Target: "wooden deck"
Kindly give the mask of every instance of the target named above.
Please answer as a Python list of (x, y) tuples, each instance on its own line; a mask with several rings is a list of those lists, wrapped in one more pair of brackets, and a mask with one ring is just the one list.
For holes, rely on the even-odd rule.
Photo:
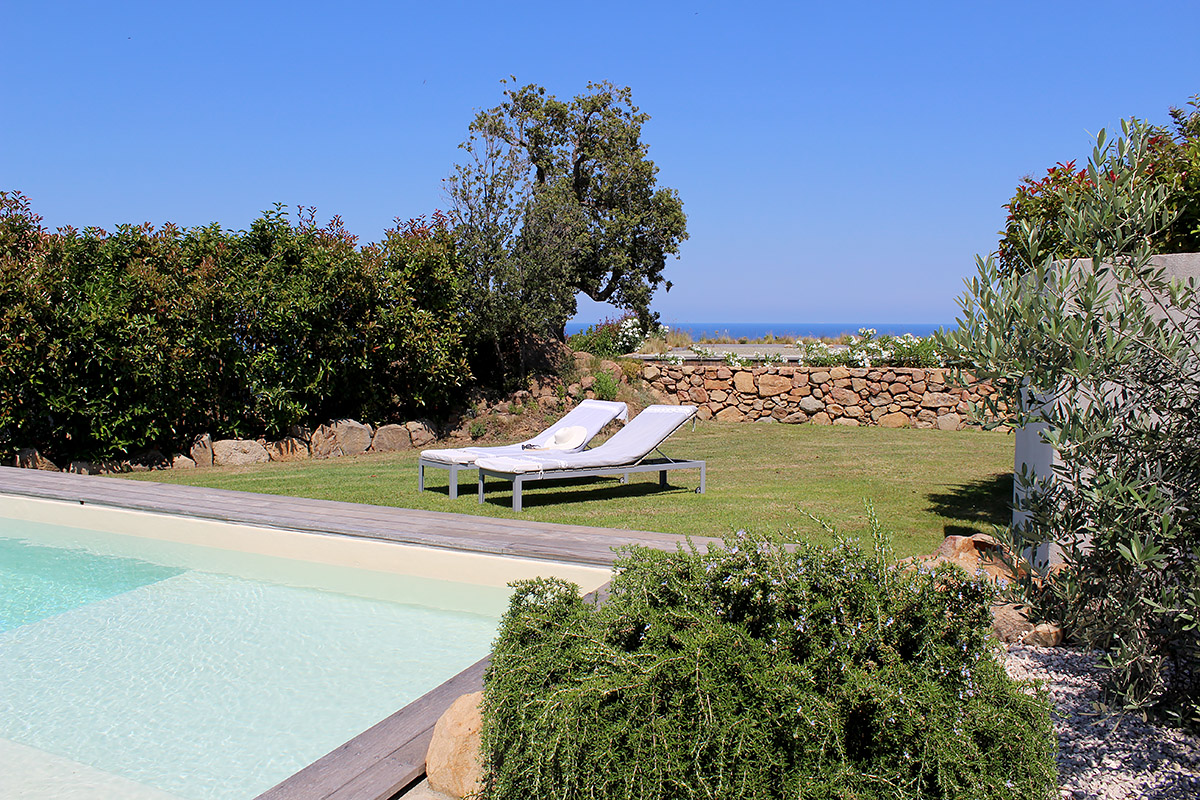
[[(674, 551), (682, 537), (667, 534), (491, 518), (154, 483), (0, 467), (0, 493), (273, 527), (288, 530), (331, 533), (462, 551), (604, 566), (613, 564), (613, 547), (629, 543)], [(257, 800), (390, 800), (423, 778), (425, 755), (437, 719), (460, 695), (481, 690), (486, 657), (261, 795)], [(692, 541), (701, 546), (714, 540), (698, 536)]]

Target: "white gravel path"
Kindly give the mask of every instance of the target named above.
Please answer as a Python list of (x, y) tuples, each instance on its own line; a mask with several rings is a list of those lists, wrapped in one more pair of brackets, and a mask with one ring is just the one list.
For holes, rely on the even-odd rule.
[(1095, 664), (1095, 655), (1075, 649), (1037, 647), (1007, 644), (1007, 672), (1014, 678), (1032, 678), (1047, 684), (1054, 707), (1054, 726), (1059, 738), (1058, 764), (1062, 798), (1101, 798), (1105, 800), (1132, 798), (1151, 800), (1200, 800), (1200, 736), (1188, 735), (1178, 730), (1146, 723), (1136, 716), (1097, 716), (1092, 705), (1100, 699), (1099, 683), (1104, 672)]

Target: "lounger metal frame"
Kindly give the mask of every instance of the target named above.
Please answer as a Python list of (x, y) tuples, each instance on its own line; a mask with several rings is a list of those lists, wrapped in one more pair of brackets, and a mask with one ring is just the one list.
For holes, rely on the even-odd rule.
[(677, 469), (700, 469), (700, 484), (697, 492), (703, 494), (706, 488), (706, 465), (704, 461), (693, 460), (683, 461), (675, 460), (665, 457), (659, 459), (641, 460), (633, 464), (590, 468), (571, 468), (519, 473), (478, 468), (478, 502), (483, 505), (485, 496), (485, 477), (493, 477), (512, 482), (512, 509), (519, 513), (522, 509), (522, 485), (534, 481), (583, 477), (621, 475), (623, 484), (628, 482), (629, 474), (637, 472), (659, 472), (659, 486), (665, 488), (667, 484), (666, 471)]
[(472, 470), (476, 468), (474, 464), (463, 464), (429, 460), (420, 457), (418, 461), (418, 491), (422, 493), (425, 489), (425, 467), (432, 467), (449, 471), (449, 499), (456, 499), (458, 495), (458, 472), (464, 470)]

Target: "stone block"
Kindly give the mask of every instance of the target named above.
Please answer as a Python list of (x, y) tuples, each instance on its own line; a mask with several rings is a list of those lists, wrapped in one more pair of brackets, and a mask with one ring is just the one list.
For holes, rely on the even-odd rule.
[(710, 402), (724, 403), (728, 397), (728, 392), (721, 389), (714, 389), (708, 392)]
[(755, 393), (756, 389), (752, 372), (747, 370), (738, 370), (733, 376), (734, 386), (737, 391), (742, 393), (751, 394)]
[(831, 397), (834, 402), (844, 406), (857, 405), (862, 401), (858, 394), (847, 388), (834, 387), (831, 392)]
[(911, 421), (907, 414), (899, 412), (884, 414), (879, 420), (879, 426), (887, 428), (906, 428), (911, 427)]
[(723, 422), (739, 422), (745, 419), (745, 414), (737, 408), (731, 406), (723, 409), (715, 415), (716, 420)]
[(847, 417), (840, 417), (833, 420), (833, 425), (852, 427), (857, 427), (861, 425), (858, 419)]
[(285, 462), (292, 462), (310, 459), (310, 451), (308, 443), (298, 437), (286, 437), (277, 441), (268, 442), (265, 447), (270, 461)]
[(259, 442), (252, 440), (220, 440), (212, 443), (213, 462), (214, 466), (238, 466), (265, 463), (269, 461), (268, 451)]
[(762, 397), (770, 397), (788, 392), (792, 387), (792, 381), (790, 377), (773, 374), (763, 374), (758, 377), (758, 394)]
[(948, 413), (937, 417), (937, 426), (940, 430), (947, 431), (957, 431), (961, 425), (962, 419), (957, 413)]
[(462, 798), (479, 793), (483, 787), (483, 769), (480, 733), (482, 722), (481, 709), (482, 691), (460, 696), (436, 722), (426, 758), (426, 772), (430, 788), (455, 798)]
[(810, 421), (814, 424), (819, 425), (827, 425), (831, 424), (831, 418), (826, 412), (822, 411), (817, 413), (811, 417)]
[(810, 415), (815, 414), (824, 410), (825, 404), (820, 400), (810, 395), (801, 399), (798, 405), (800, 409)]
[(849, 369), (843, 366), (835, 366), (829, 370), (829, 379), (838, 380), (849, 378), (851, 374)]
[(213, 466), (213, 444), (210, 434), (204, 434), (196, 438), (190, 450), (189, 455), (196, 465), (202, 467)]
[(940, 392), (926, 392), (922, 397), (920, 403), (923, 408), (932, 409), (947, 407), (953, 407), (957, 405), (958, 398), (946, 393)]
[(826, 383), (830, 380), (830, 373), (826, 371), (820, 371), (810, 374), (810, 383), (818, 385)]
[(661, 371), (657, 366), (650, 364), (642, 368), (642, 376), (645, 380), (650, 381), (657, 379), (661, 375)]
[(710, 400), (708, 394), (705, 389), (699, 386), (694, 386), (689, 390), (688, 394), (690, 401), (695, 404), (701, 404), (706, 403)]

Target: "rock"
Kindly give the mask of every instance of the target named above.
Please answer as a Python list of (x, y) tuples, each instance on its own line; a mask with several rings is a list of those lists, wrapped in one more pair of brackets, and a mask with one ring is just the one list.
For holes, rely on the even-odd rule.
[(88, 475), (100, 474), (99, 466), (89, 461), (77, 460), (70, 462), (66, 470), (69, 473)]
[(831, 424), (831, 420), (828, 414), (823, 411), (812, 416), (810, 420), (813, 424), (820, 425), (827, 425)]
[(58, 467), (49, 459), (43, 455), (35, 448), (25, 448), (18, 451), (14, 465), (21, 468), (42, 470), (45, 471), (58, 471)]
[(605, 359), (600, 362), (599, 367), (600, 370), (608, 373), (619, 380), (623, 379), (624, 377), (623, 371), (620, 365), (611, 360)]
[(755, 394), (757, 390), (754, 383), (754, 378), (752, 372), (748, 370), (739, 370), (733, 374), (734, 387), (736, 391), (748, 394)]
[(1047, 647), (1057, 647), (1062, 643), (1063, 637), (1061, 626), (1050, 623), (1040, 623), (1022, 637), (1021, 641), (1024, 645)]
[(250, 440), (220, 440), (212, 443), (213, 462), (214, 466), (237, 466), (261, 463), (265, 463), (270, 460), (266, 449), (256, 441)]
[(722, 366), (717, 368), (715, 375), (716, 378), (722, 380), (728, 380), (733, 377), (733, 373), (727, 366)]
[(129, 460), (131, 471), (145, 471), (165, 469), (170, 467), (171, 463), (161, 451), (155, 450), (149, 450), (132, 456)]
[(642, 377), (648, 381), (653, 380), (659, 377), (661, 373), (658, 367), (653, 365), (646, 365), (642, 371)]
[(417, 421), (411, 421), (405, 424), (405, 428), (409, 431), (411, 439), (412, 446), (418, 448), (422, 448), (436, 439), (436, 435), (431, 425), (426, 420), (419, 420)]
[(776, 374), (764, 374), (758, 377), (758, 393), (760, 397), (770, 397), (786, 393), (792, 389), (792, 381), (790, 377)]
[(595, 382), (595, 377), (591, 375), (587, 375), (582, 377), (580, 383), (581, 387), (585, 390), (592, 388)]
[(808, 416), (802, 411), (797, 411), (783, 417), (780, 421), (786, 424), (800, 424), (808, 421)]
[(716, 420), (723, 422), (740, 422), (745, 418), (745, 414), (737, 408), (731, 406), (723, 409), (715, 415)]
[(195, 462), (197, 466), (206, 467), (213, 465), (213, 443), (210, 435), (206, 433), (196, 438), (189, 452), (191, 459)]
[(379, 427), (376, 431), (372, 441), (371, 450), (377, 452), (391, 452), (412, 449), (412, 435), (404, 425), (390, 424)]
[(439, 719), (434, 727), (433, 735), (426, 757), (426, 772), (430, 788), (456, 798), (462, 798), (482, 790), (483, 769), (481, 759), (480, 731), (482, 723), (480, 705), (484, 693), (476, 692), (459, 697)]
[(844, 406), (855, 406), (859, 404), (861, 400), (858, 394), (849, 389), (836, 387), (831, 390), (831, 396), (834, 402)]
[(429, 785), (427, 777), (403, 793), (403, 800), (458, 800), (443, 793), (435, 791)]
[(1033, 627), (1024, 611), (1024, 606), (1011, 603), (993, 605), (990, 609), (992, 618), (992, 628), (997, 638), (1002, 642), (1008, 643), (1019, 642), (1025, 634), (1031, 631)]
[(803, 398), (799, 402), (799, 406), (802, 411), (810, 415), (824, 411), (825, 403), (820, 400), (810, 395)]
[(834, 380), (839, 380), (849, 378), (851, 374), (850, 370), (842, 366), (835, 366), (829, 370), (829, 379)]
[(930, 409), (936, 409), (942, 407), (952, 407), (957, 404), (958, 398), (947, 393), (941, 392), (928, 391), (922, 397), (920, 403), (922, 407)]
[(302, 439), (295, 437), (287, 437), (277, 441), (268, 442), (265, 446), (270, 460), (280, 462), (289, 462), (310, 459), (309, 445)]
[(826, 383), (830, 380), (830, 373), (826, 371), (819, 371), (817, 372), (811, 373), (810, 382), (812, 384), (818, 385)]
[(835, 425), (851, 427), (856, 427), (860, 425), (859, 420), (851, 417), (840, 417), (833, 420), (833, 424)]
[(728, 398), (728, 392), (718, 389), (714, 389), (708, 393), (710, 401), (718, 403), (724, 403)]
[(689, 391), (689, 397), (692, 403), (697, 404), (707, 403), (709, 401), (709, 397), (706, 391), (702, 387), (694, 386)]
[(939, 430), (948, 431), (957, 431), (961, 423), (962, 419), (957, 413), (948, 413), (937, 417), (937, 426)]
[(710, 407), (706, 405), (698, 407), (696, 415), (700, 420), (707, 420), (712, 419), (713, 413)]
[(192, 469), (196, 467), (196, 462), (189, 457), (181, 454), (177, 454), (172, 458), (170, 467), (173, 469)]
[(879, 426), (887, 428), (906, 428), (911, 427), (911, 421), (907, 415), (901, 412), (895, 412), (883, 415), (879, 420)]
[(321, 426), (313, 433), (311, 443), (311, 457), (319, 459), (364, 453), (370, 446), (372, 437), (371, 428), (354, 420), (340, 419)]

